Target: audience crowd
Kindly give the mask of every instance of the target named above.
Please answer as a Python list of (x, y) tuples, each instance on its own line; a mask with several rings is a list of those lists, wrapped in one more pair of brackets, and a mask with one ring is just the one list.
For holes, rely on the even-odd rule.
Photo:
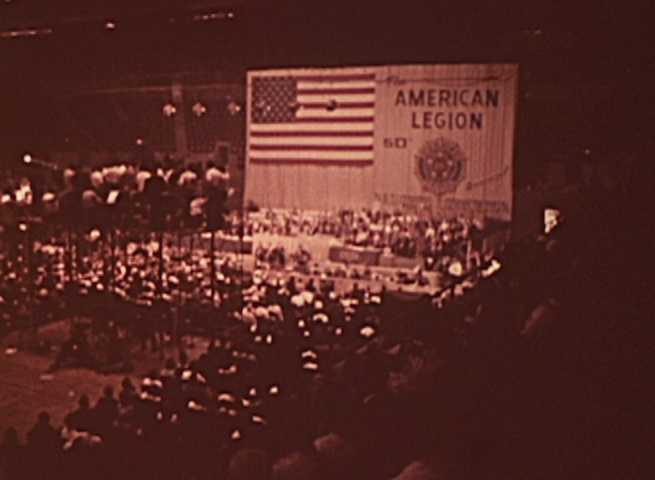
[[(385, 291), (372, 291), (355, 287), (338, 293), (330, 280), (301, 282), (259, 270), (243, 281), (225, 269), (221, 274), (239, 285), (238, 296), (210, 315), (213, 332), (208, 351), (191, 360), (182, 350), (178, 358), (166, 360), (161, 368), (140, 379), (125, 378), (119, 393), (108, 387), (101, 398), (93, 401), (84, 395), (61, 427), (52, 425), (44, 411), (22, 445), (13, 429), (6, 430), (0, 453), (0, 464), (10, 478), (45, 478), (58, 471), (70, 478), (323, 478), (389, 478), (430, 448), (443, 442), (440, 436), (452, 428), (446, 415), (434, 412), (456, 407), (447, 390), (459, 382), (448, 374), (489, 342), (524, 341), (537, 336), (558, 304), (547, 292), (531, 290), (532, 295), (520, 295), (521, 273), (506, 269), (495, 260), (435, 297), (409, 297)], [(535, 258), (547, 263), (548, 250), (534, 245)], [(537, 306), (549, 313), (524, 316)], [(229, 282), (222, 283), (221, 293), (230, 298)], [(507, 296), (520, 300), (508, 305)], [(112, 316), (121, 317), (122, 313), (113, 309)], [(429, 416), (431, 426), (420, 419)]]
[[(566, 430), (590, 409), (570, 396), (586, 388), (585, 377), (577, 374), (591, 367), (581, 353), (592, 348), (593, 329), (615, 312), (611, 299), (624, 294), (620, 280), (629, 281), (630, 269), (620, 263), (631, 251), (615, 249), (618, 232), (601, 234), (591, 246), (585, 234), (614, 217), (598, 195), (603, 211), (576, 228), (565, 222), (543, 239), (511, 245), (497, 258), (432, 297), (357, 288), (339, 292), (329, 279), (297, 281), (269, 268), (243, 276), (235, 256), (222, 255), (216, 266), (216, 286), (206, 279), (207, 260), (192, 256), (161, 276), (157, 266), (157, 242), (128, 242), (136, 251), (111, 266), (117, 270), (113, 285), (104, 281), (102, 268), (81, 269), (78, 288), (70, 292), (62, 279), (67, 273), (58, 248), (37, 250), (36, 257), (20, 248), (4, 262), (14, 270), (1, 280), (3, 320), (30, 322), (29, 308), (39, 308), (51, 315), (74, 305), (85, 315), (104, 325), (116, 324), (119, 338), (121, 319), (135, 319), (118, 309), (99, 308), (91, 297), (114, 298), (140, 319), (194, 321), (211, 340), (207, 351), (191, 359), (181, 350), (177, 358), (164, 359), (162, 368), (140, 378), (125, 378), (118, 393), (109, 386), (98, 400), (83, 396), (61, 426), (53, 425), (47, 412), (42, 412), (24, 439), (6, 424), (0, 450), (0, 472), (7, 478), (52, 478), (55, 472), (68, 478), (191, 478), (262, 479), (399, 478), (453, 478), (570, 477), (589, 453), (581, 450), (591, 436)], [(143, 335), (144, 346), (162, 341), (168, 332), (158, 326)], [(31, 266), (37, 280), (32, 286), (15, 268)], [(608, 265), (625, 274), (621, 276), (600, 275)], [(554, 448), (552, 456), (545, 449), (559, 443), (567, 448)], [(80, 261), (93, 263), (94, 255), (84, 255)], [(563, 377), (572, 368), (576, 373), (570, 381)]]

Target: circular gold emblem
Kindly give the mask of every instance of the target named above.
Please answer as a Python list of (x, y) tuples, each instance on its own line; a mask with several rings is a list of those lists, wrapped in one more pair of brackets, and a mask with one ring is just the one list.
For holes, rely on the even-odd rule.
[(416, 173), (422, 185), (423, 190), (438, 195), (453, 192), (466, 176), (466, 158), (459, 144), (443, 137), (426, 141), (416, 155)]

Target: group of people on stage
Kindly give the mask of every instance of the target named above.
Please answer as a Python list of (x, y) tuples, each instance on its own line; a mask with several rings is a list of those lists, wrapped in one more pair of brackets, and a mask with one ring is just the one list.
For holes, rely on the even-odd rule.
[(245, 227), (245, 232), (249, 235), (261, 233), (291, 236), (302, 235), (324, 235), (336, 238), (347, 245), (385, 249), (394, 254), (405, 257), (434, 256), (481, 234), (485, 228), (484, 220), (477, 218), (455, 217), (449, 219), (414, 215), (367, 208), (357, 210), (345, 209), (334, 212), (305, 212), (297, 210), (269, 210), (249, 215)]

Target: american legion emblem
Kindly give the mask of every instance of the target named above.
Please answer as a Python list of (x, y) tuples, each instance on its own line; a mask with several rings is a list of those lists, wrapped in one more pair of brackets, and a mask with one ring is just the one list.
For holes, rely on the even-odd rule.
[(458, 143), (443, 137), (426, 141), (416, 155), (416, 174), (422, 185), (424, 191), (437, 195), (441, 195), (455, 191), (460, 183), (466, 178), (466, 168), (467, 160), (463, 151)]

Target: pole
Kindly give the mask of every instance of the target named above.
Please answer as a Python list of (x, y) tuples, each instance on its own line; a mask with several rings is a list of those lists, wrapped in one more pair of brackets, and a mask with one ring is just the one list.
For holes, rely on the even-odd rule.
[(158, 252), (158, 295), (161, 300), (163, 293), (163, 291), (164, 259), (163, 255), (164, 243), (164, 234), (163, 229), (158, 232), (158, 245), (159, 243)]
[(109, 231), (110, 239), (109, 237), (110, 251), (110, 258), (111, 266), (110, 270), (109, 287), (109, 291), (113, 291), (115, 284), (115, 274), (116, 258), (115, 253), (116, 229), (111, 227)]
[(215, 230), (211, 229), (210, 246), (210, 258), (211, 266), (210, 270), (211, 274), (211, 301), (212, 309), (214, 306), (214, 301), (216, 286), (216, 276), (215, 253)]
[(68, 226), (67, 229), (66, 241), (65, 256), (66, 271), (69, 284), (73, 282), (73, 254), (72, 250), (73, 246), (72, 234), (72, 230), (70, 226)]

